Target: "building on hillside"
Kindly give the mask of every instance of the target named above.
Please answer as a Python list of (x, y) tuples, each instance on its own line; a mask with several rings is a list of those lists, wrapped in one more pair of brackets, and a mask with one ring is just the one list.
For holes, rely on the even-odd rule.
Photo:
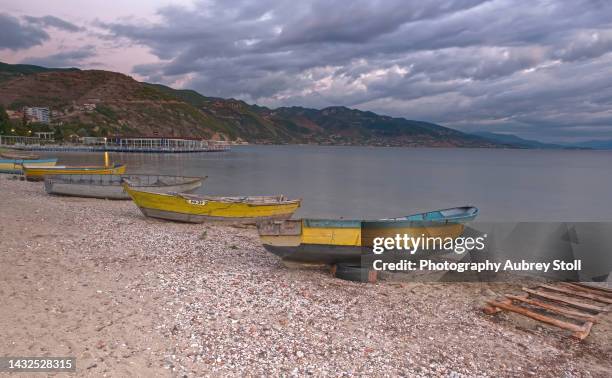
[(84, 112), (90, 112), (95, 110), (97, 106), (96, 103), (86, 103), (78, 104), (75, 102), (73, 102), (73, 108), (75, 111)]
[(107, 138), (103, 137), (80, 137), (79, 140), (82, 143), (86, 145), (105, 145), (107, 142)]
[(25, 107), (24, 112), (26, 116), (29, 121), (41, 123), (48, 124), (50, 120), (49, 113), (50, 115), (49, 108), (43, 107)]
[(6, 110), (7, 116), (8, 114), (9, 119), (23, 119), (23, 112), (20, 111)]
[(35, 132), (36, 137), (43, 140), (53, 140), (54, 138), (54, 132)]

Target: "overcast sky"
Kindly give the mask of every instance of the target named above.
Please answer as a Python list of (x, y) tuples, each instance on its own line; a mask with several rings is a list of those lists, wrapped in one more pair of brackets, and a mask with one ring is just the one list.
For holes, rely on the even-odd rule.
[(340, 105), (413, 119), (430, 121), (465, 131), (487, 130), (547, 141), (578, 141), (590, 139), (612, 139), (612, 0), (537, 1), (471, 0), (447, 1), (287, 1), (265, 0), (186, 1), (141, 0), (112, 4), (108, 1), (0, 1), (0, 60), (9, 63), (29, 63), (47, 66), (105, 69), (127, 73), (138, 79), (195, 89), (205, 95), (240, 98), (246, 101), (272, 107), (296, 105), (319, 108)]

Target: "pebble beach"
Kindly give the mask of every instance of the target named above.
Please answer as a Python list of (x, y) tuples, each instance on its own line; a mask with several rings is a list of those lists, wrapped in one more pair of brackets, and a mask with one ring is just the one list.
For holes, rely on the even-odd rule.
[(552, 376), (605, 377), (612, 371), (612, 323), (609, 316), (602, 318), (584, 342), (575, 341), (562, 331), (511, 314), (485, 315), (481, 310), (484, 301), (509, 292), (520, 291), (520, 284), (468, 283), (413, 283), (386, 277), (373, 284), (349, 282), (334, 278), (325, 270), (292, 269), (264, 250), (253, 227), (183, 224), (145, 218), (132, 202), (48, 196), (40, 183), (24, 182), (6, 174), (0, 177), (0, 326), (0, 354), (6, 356), (75, 356), (78, 376), (305, 376)]

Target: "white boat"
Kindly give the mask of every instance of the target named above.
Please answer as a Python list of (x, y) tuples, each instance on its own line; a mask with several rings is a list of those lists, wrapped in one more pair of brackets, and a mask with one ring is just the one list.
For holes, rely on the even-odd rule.
[(168, 193), (172, 192), (187, 193), (199, 188), (206, 177), (192, 177), (161, 175), (132, 174), (128, 175), (75, 175), (49, 175), (45, 176), (45, 191), (50, 194), (69, 196), (124, 200), (130, 200), (129, 196), (125, 191), (122, 183), (127, 180), (135, 188), (146, 190), (154, 190), (161, 193)]

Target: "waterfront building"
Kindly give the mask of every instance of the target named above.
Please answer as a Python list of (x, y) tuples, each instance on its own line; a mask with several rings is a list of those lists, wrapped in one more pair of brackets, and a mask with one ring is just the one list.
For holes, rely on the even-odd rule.
[(28, 120), (31, 121), (41, 123), (48, 124), (50, 120), (50, 113), (49, 108), (43, 107), (25, 107), (24, 112)]

